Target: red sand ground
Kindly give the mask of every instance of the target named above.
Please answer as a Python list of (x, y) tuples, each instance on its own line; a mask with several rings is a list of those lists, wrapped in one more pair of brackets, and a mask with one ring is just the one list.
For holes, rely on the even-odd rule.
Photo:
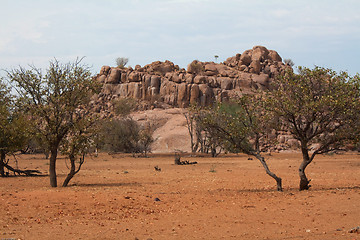
[[(266, 174), (257, 160), (251, 161), (244, 155), (215, 158), (201, 157), (192, 158), (184, 156), (182, 160), (198, 161), (198, 165), (176, 166), (172, 155), (159, 155), (148, 158), (134, 158), (124, 155), (111, 155), (103, 154), (98, 157), (89, 157), (83, 168), (67, 188), (49, 188), (49, 177), (12, 177), (0, 179), (0, 239), (10, 238), (19, 239), (182, 239), (360, 239), (360, 234), (347, 232), (352, 228), (360, 225), (360, 155), (354, 154), (318, 156), (306, 171), (312, 181), (313, 187), (308, 191), (299, 192), (297, 170), (301, 156), (297, 153), (281, 153), (266, 157), (271, 169), (283, 178), (284, 192), (276, 192), (275, 181)], [(45, 173), (48, 169), (48, 161), (41, 155), (23, 155), (18, 157), (19, 168), (38, 169)], [(65, 159), (61, 158), (58, 162), (59, 186), (68, 171), (65, 165)], [(157, 165), (163, 170), (159, 173), (153, 169)]]

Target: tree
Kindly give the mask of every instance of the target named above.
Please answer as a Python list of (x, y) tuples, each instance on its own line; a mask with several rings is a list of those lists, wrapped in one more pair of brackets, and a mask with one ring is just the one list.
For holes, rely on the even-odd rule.
[(124, 68), (127, 63), (128, 63), (129, 59), (124, 57), (119, 57), (116, 59), (116, 63), (119, 68)]
[(147, 158), (147, 153), (150, 152), (151, 152), (151, 144), (155, 141), (152, 135), (154, 131), (154, 127), (150, 123), (144, 125), (139, 132), (139, 136), (138, 145), (139, 151), (143, 153), (145, 158), (146, 156)]
[(291, 60), (293, 59), (284, 59), (284, 63), (289, 66), (292, 67), (296, 64)]
[(196, 134), (196, 130), (195, 115), (192, 111), (188, 111), (190, 112), (184, 113), (185, 120), (186, 118), (187, 128), (189, 133), (190, 139), (191, 149), (192, 153), (195, 153), (197, 151), (199, 143), (198, 141), (195, 141)]
[(299, 190), (306, 190), (310, 188), (309, 181), (305, 173), (306, 167), (312, 162), (316, 155), (322, 154), (342, 149), (343, 146), (350, 141), (355, 141), (359, 138), (360, 128), (359, 120), (360, 118), (360, 80), (359, 75), (350, 78), (346, 72), (342, 72), (338, 74), (330, 69), (318, 67), (311, 69), (299, 67), (299, 74), (288, 71), (278, 79), (274, 81), (274, 91), (268, 91), (265, 101), (267, 102), (267, 109), (275, 114), (280, 120), (280, 128), (284, 130), (290, 131), (294, 138), (299, 141), (303, 159), (299, 167), (299, 173), (300, 181)]
[(204, 129), (228, 151), (236, 153), (241, 152), (256, 157), (262, 164), (267, 174), (273, 178), (276, 182), (278, 191), (282, 191), (282, 179), (271, 172), (261, 152), (266, 151), (266, 144), (260, 144), (262, 140), (264, 142), (268, 139), (266, 133), (267, 128), (264, 128), (264, 123), (268, 123), (267, 115), (262, 111), (260, 103), (255, 96), (244, 96), (235, 101), (237, 102), (219, 104), (213, 108), (205, 110), (198, 110), (197, 115), (198, 121)]
[(31, 117), (31, 122), (33, 126), (43, 143), (50, 152), (50, 167), (49, 165), (50, 185), (57, 188), (56, 163), (59, 146), (74, 128), (76, 124), (84, 116), (81, 114), (77, 114), (81, 109), (89, 106), (90, 98), (98, 88), (96, 81), (92, 79), (91, 74), (87, 66), (81, 63), (81, 59), (77, 59), (74, 63), (62, 64), (56, 59), (51, 62), (45, 74), (41, 70), (30, 65), (30, 69), (21, 68), (7, 71), (8, 78), (14, 83), (24, 111)]
[[(95, 125), (98, 123), (95, 113), (83, 109), (75, 113), (75, 114), (79, 115), (77, 122), (74, 122), (74, 127), (70, 130), (68, 135), (63, 141), (60, 148), (62, 153), (67, 156), (68, 156), (70, 163), (69, 173), (65, 179), (62, 186), (66, 187), (72, 178), (80, 171), (81, 167), (85, 161), (85, 155), (89, 152), (91, 148), (95, 146), (95, 142), (97, 135), (98, 126)], [(76, 168), (76, 158), (79, 157), (78, 165)]]
[(4, 169), (5, 167), (9, 170), (19, 173), (23, 173), (27, 175), (31, 175), (33, 173), (30, 171), (26, 172), (16, 169), (12, 168), (6, 161), (6, 155), (12, 152), (16, 151), (21, 150), (27, 141), (28, 137), (28, 130), (27, 123), (23, 114), (17, 109), (15, 105), (9, 89), (3, 82), (0, 77), (0, 176), (5, 177), (6, 175)]

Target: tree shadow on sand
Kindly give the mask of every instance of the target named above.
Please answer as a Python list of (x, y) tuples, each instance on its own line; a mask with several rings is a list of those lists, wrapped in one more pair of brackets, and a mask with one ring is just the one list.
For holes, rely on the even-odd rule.
[(124, 187), (135, 186), (139, 187), (143, 185), (141, 183), (133, 182), (128, 183), (120, 182), (118, 183), (83, 183), (77, 184), (77, 183), (69, 185), (68, 187)]
[[(342, 186), (340, 187), (324, 187), (312, 188), (309, 190), (307, 191), (312, 192), (317, 192), (336, 191), (355, 190), (360, 190), (360, 186)], [(279, 192), (275, 189), (268, 188), (270, 189), (244, 189), (236, 190), (236, 192), (241, 193), (247, 193), (252, 192), (259, 193), (264, 192), (262, 193)], [(288, 188), (284, 188), (284, 193), (288, 192), (289, 193), (295, 192), (299, 192), (299, 188), (295, 187), (290, 187)], [(221, 189), (216, 190), (219, 191), (221, 191)]]

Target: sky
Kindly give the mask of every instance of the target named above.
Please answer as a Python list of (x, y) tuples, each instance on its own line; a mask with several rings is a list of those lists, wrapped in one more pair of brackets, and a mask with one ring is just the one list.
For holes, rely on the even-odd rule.
[[(337, 71), (348, 71), (352, 76), (360, 71), (360, 1), (355, 0), (196, 0), (24, 0), (0, 0), (0, 69), (10, 70), (22, 66), (33, 65), (44, 70), (54, 58), (66, 63), (75, 61), (77, 57), (85, 57), (83, 62), (91, 67), (91, 71), (96, 74), (103, 65), (115, 66), (117, 57), (129, 57), (129, 65), (133, 67), (138, 64), (143, 66), (152, 62), (169, 60), (184, 68), (195, 59), (202, 61), (215, 61), (214, 56), (219, 55), (218, 61), (222, 61), (257, 45), (261, 45), (278, 52), (283, 59), (292, 59), (296, 66), (305, 66), (311, 68), (318, 66), (330, 68)], [(0, 71), (0, 76), (4, 76), (5, 71)]]

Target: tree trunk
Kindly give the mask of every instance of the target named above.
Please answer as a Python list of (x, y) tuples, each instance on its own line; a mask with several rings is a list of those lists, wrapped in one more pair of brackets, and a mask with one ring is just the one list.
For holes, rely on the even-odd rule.
[(264, 168), (267, 174), (270, 176), (276, 181), (277, 185), (277, 191), (283, 191), (282, 186), (282, 179), (276, 175), (272, 172), (270, 170), (264, 158), (265, 157), (263, 157), (258, 154), (254, 154), (255, 157), (260, 161)]
[(57, 148), (53, 148), (52, 150), (51, 148), (50, 163), (49, 169), (50, 179), (50, 186), (53, 187), (57, 187), (57, 183), (56, 168), (57, 150)]
[(214, 159), (216, 156), (216, 148), (212, 147), (211, 150), (211, 155)]
[(5, 173), (4, 169), (5, 163), (5, 161), (6, 155), (4, 151), (0, 151), (1, 152), (0, 155), (1, 155), (0, 158), (0, 173), (1, 177), (5, 177), (6, 176)]
[(301, 146), (302, 153), (303, 157), (303, 160), (299, 168), (299, 174), (300, 180), (299, 189), (300, 191), (305, 190), (307, 190), (312, 186), (308, 184), (311, 182), (309, 181), (305, 173), (305, 170), (307, 166), (311, 163), (311, 160), (309, 156), (308, 150), (306, 146)]
[(71, 164), (70, 172), (69, 173), (63, 183), (62, 187), (66, 187), (70, 181), (76, 173), (75, 166), (75, 156), (71, 155), (72, 156), (69, 156)]

